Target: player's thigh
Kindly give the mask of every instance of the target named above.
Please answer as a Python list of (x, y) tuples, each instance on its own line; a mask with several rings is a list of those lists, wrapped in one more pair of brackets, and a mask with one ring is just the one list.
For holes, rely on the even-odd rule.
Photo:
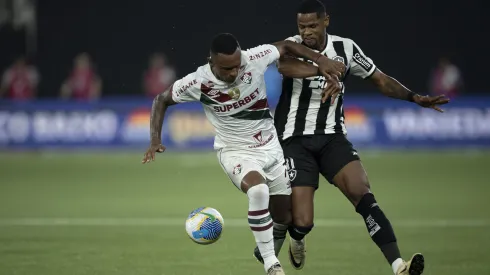
[(222, 168), (236, 187), (243, 192), (246, 193), (250, 187), (262, 183), (266, 183), (266, 175), (263, 169), (264, 165), (264, 161), (262, 161), (260, 155), (255, 156), (251, 153), (233, 151), (219, 150), (218, 153), (218, 160)]
[(334, 176), (333, 181), (339, 189), (349, 200), (355, 207), (366, 193), (370, 192), (370, 185), (368, 179), (367, 174), (360, 160), (355, 160), (350, 162), (346, 165)]
[(343, 134), (330, 134), (323, 137), (318, 137), (316, 141), (320, 146), (318, 146), (319, 150), (320, 173), (332, 184), (334, 184), (334, 177), (349, 163), (360, 159), (357, 152), (352, 145)]
[(313, 154), (305, 147), (305, 142), (309, 142), (312, 137), (292, 137), (284, 142), (282, 145), (288, 177), (289, 177), (292, 187), (307, 186), (317, 189), (319, 181), (319, 164)]
[(287, 173), (286, 165), (282, 149), (278, 143), (276, 147), (264, 151), (266, 162), (264, 169), (265, 174), (267, 182), (269, 186), (270, 194), (271, 196), (280, 195), (285, 195), (289, 196), (291, 193), (291, 187), (289, 177)]
[(355, 198), (369, 190), (369, 184), (366, 173), (360, 161), (360, 158), (357, 151), (352, 144), (343, 134), (334, 134), (332, 135), (328, 135), (328, 142), (321, 151), (320, 160), (320, 166), (321, 174), (332, 184), (336, 186), (354, 203)]
[[(279, 147), (275, 150), (270, 150), (269, 157), (272, 161), (265, 170), (268, 182), (269, 182), (271, 196), (270, 205), (270, 210), (275, 222), (285, 224), (290, 224), (292, 220), (292, 208), (291, 193), (292, 193), (290, 180), (299, 175), (292, 175), (298, 173), (292, 165), (295, 163), (289, 159), (285, 161), (283, 149)], [(314, 191), (316, 187), (309, 187)], [(318, 177), (318, 172), (315, 173)], [(293, 178), (289, 177), (293, 176)]]
[(291, 188), (283, 154), (283, 150), (278, 142), (276, 146), (264, 151), (267, 161), (264, 170), (269, 188), (270, 196), (269, 209), (274, 222), (282, 224), (291, 224)]

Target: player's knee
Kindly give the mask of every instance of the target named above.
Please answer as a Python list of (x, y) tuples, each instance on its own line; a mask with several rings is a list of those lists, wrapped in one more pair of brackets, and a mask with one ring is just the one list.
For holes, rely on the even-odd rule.
[(345, 181), (343, 185), (344, 189), (343, 191), (348, 198), (354, 206), (357, 206), (360, 201), (366, 194), (370, 192), (370, 184), (367, 177), (366, 173), (360, 173), (357, 175), (350, 175), (344, 178)]
[(260, 183), (262, 184), (258, 184), (251, 187), (247, 190), (247, 195), (249, 198), (249, 199), (258, 201), (269, 200), (269, 190), (268, 186), (264, 183)]
[(294, 219), (294, 221), (293, 222), (295, 226), (302, 227), (312, 227), (313, 225), (313, 220), (311, 219), (299, 218), (301, 219)]
[(261, 184), (265, 184), (265, 180), (264, 178), (259, 172), (255, 171), (250, 171), (252, 172), (247, 173), (242, 180), (241, 185), (241, 190), (245, 193), (247, 193), (249, 189), (253, 187), (254, 186)]
[(301, 226), (294, 224), (294, 225), (289, 227), (288, 230), (289, 232), (291, 237), (296, 240), (300, 240), (301, 239), (305, 236), (310, 233), (314, 226), (313, 224), (306, 226)]
[(292, 216), (290, 211), (284, 210), (285, 211), (281, 211), (274, 213), (273, 217), (271, 212), (271, 215), (274, 222), (279, 224), (288, 225), (292, 224)]
[(293, 216), (293, 223), (295, 226), (302, 227), (312, 227), (313, 225), (313, 215), (308, 214), (300, 215), (302, 214), (297, 215), (299, 214)]
[(348, 195), (350, 200), (354, 206), (357, 206), (364, 196), (370, 192), (369, 189), (370, 188), (366, 185), (362, 185), (364, 186), (359, 188), (353, 189), (351, 190)]

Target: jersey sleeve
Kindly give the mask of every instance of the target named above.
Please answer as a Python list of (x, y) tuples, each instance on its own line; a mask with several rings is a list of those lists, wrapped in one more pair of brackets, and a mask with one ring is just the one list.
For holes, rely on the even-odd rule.
[(261, 71), (265, 72), (268, 66), (276, 62), (280, 57), (279, 51), (276, 46), (269, 44), (264, 44), (266, 45), (261, 45), (250, 49), (246, 51), (247, 57), (249, 61), (259, 67)]
[(201, 93), (197, 78), (197, 73), (192, 73), (179, 80), (175, 81), (171, 89), (173, 101), (177, 103), (190, 102), (195, 101), (199, 101)]
[(289, 41), (291, 41), (297, 43), (301, 43), (301, 37), (298, 35), (294, 35), (296, 36), (289, 37), (284, 40)]
[(364, 78), (370, 77), (375, 71), (376, 67), (373, 61), (368, 57), (367, 57), (356, 43), (352, 41), (352, 56), (350, 64), (350, 74)]
[[(294, 35), (296, 36), (289, 37), (284, 40), (286, 41), (290, 41), (296, 43), (300, 43), (298, 44), (302, 43), (301, 37), (298, 35)], [(291, 54), (287, 53), (286, 54), (285, 56), (288, 57), (293, 58), (297, 58), (297, 57)]]

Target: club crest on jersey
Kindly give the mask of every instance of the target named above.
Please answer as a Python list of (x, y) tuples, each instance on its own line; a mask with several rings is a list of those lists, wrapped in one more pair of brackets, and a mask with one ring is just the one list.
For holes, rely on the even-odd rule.
[(344, 64), (345, 66), (345, 61), (343, 57), (339, 56), (336, 56), (332, 58), (332, 60), (340, 62)]
[(297, 171), (294, 164), (294, 160), (290, 157), (286, 157), (285, 160), (284, 165), (286, 166), (286, 170), (287, 176), (288, 176), (290, 181), (294, 181), (297, 175)]
[(242, 169), (242, 165), (241, 164), (237, 164), (235, 167), (234, 165), (233, 172), (232, 171), (233, 175), (237, 175), (241, 173)]
[(254, 140), (258, 143), (259, 143), (259, 144), (263, 142), (263, 140), (262, 131), (258, 132), (257, 134), (253, 135)]
[(212, 90), (207, 94), (212, 98), (219, 97), (220, 95), (220, 90)]
[(237, 88), (233, 88), (228, 91), (228, 95), (234, 100), (238, 100), (240, 97), (240, 90)]
[(243, 83), (247, 84), (251, 84), (252, 80), (252, 76), (251, 72), (247, 72), (243, 74), (240, 78)]

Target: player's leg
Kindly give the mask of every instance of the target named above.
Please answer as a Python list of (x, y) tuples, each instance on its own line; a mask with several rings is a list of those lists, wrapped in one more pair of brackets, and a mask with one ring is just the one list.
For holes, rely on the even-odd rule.
[(283, 144), (283, 148), (292, 187), (292, 206), (293, 224), (289, 229), (290, 240), (288, 254), (290, 262), (295, 269), (302, 269), (306, 261), (306, 245), (305, 238), (314, 227), (314, 195), (319, 183), (319, 166), (313, 152), (311, 146), (311, 142), (314, 136), (306, 136), (302, 137), (295, 137)]
[(291, 186), (287, 163), (284, 158), (283, 150), (278, 142), (276, 150), (272, 150), (269, 154), (270, 161), (268, 166), (265, 171), (269, 184), (269, 188), (271, 196), (269, 208), (274, 221), (273, 231), (276, 256), (280, 254), (279, 253), (285, 240), (288, 229), (292, 224)]
[(270, 199), (269, 208), (273, 221), (273, 232), (275, 253), (277, 257), (278, 256), (285, 240), (287, 232), (289, 227), (292, 223), (291, 202), (291, 195), (271, 195)]
[(260, 252), (263, 258), (264, 264), (266, 271), (279, 262), (275, 254), (273, 234), (273, 221), (269, 211), (269, 187), (267, 186), (265, 178), (258, 171), (250, 171), (243, 177), (241, 184), (241, 190), (246, 193), (249, 199), (249, 206), (248, 219), (250, 227), (253, 232)]
[(368, 231), (372, 239), (380, 249), (391, 266), (395, 274), (405, 274), (415, 275), (422, 274), (424, 266), (422, 255), (418, 254), (410, 261), (406, 263), (402, 260), (394, 231), (390, 222), (379, 206), (374, 195), (370, 190), (370, 185), (367, 174), (362, 165), (357, 152), (344, 135), (337, 134), (331, 136), (331, 140), (325, 149), (325, 152), (322, 157), (321, 171), (327, 180), (335, 185), (349, 200), (353, 205), (358, 213), (363, 217)]
[[(291, 203), (291, 188), (282, 149), (277, 142), (277, 148), (268, 150), (268, 165), (265, 169), (271, 197), (270, 198), (269, 209), (274, 222), (273, 225), (273, 229), (274, 245), (276, 256), (278, 256), (284, 242), (288, 229), (292, 222)], [(264, 262), (257, 246), (254, 251), (254, 257), (260, 262)]]
[(394, 273), (397, 274), (417, 275), (422, 274), (424, 267), (424, 257), (420, 254), (415, 254), (410, 261), (406, 263), (402, 260), (396, 237), (394, 231), (390, 222), (378, 204), (373, 193), (370, 190), (370, 185), (365, 171), (360, 160), (354, 160), (343, 167), (333, 178), (334, 183), (351, 202), (354, 206), (357, 212), (362, 216), (365, 221), (368, 232), (372, 239), (382, 251), (385, 257), (391, 266)]
[[(289, 178), (292, 188), (292, 211), (293, 223), (288, 228), (290, 236), (289, 257), (291, 263), (295, 269), (300, 269), (304, 266), (306, 257), (305, 245), (305, 241), (304, 237), (310, 232), (313, 227), (313, 199), (314, 193), (318, 186), (318, 177), (319, 173), (318, 166), (314, 157), (305, 147), (305, 142), (309, 142), (310, 137), (302, 137), (300, 138), (292, 138), (286, 141), (282, 147), (284, 152), (286, 168), (286, 172)], [(275, 247), (277, 256), (279, 252), (286, 236), (286, 227), (278, 224), (275, 228)], [(256, 249), (255, 254), (256, 258), (261, 261)]]
[[(314, 225), (314, 203), (313, 203), (316, 187), (310, 186), (296, 186), (292, 187), (293, 225), (289, 228), (290, 242), (288, 253), (290, 262), (295, 269), (301, 269), (304, 267), (306, 260), (306, 243), (305, 239), (306, 235), (310, 233)], [(318, 183), (318, 179), (311, 181)]]
[(243, 157), (232, 151), (232, 152), (222, 150), (218, 152), (219, 163), (238, 189), (247, 194), (249, 203), (248, 212), (248, 223), (253, 233), (258, 247), (264, 260), (264, 267), (267, 274), (284, 274), (274, 251), (273, 232), (273, 222), (269, 210), (269, 187), (266, 183), (266, 178), (263, 169), (264, 163), (261, 163), (259, 156), (255, 158), (249, 154), (242, 154), (248, 157)]

